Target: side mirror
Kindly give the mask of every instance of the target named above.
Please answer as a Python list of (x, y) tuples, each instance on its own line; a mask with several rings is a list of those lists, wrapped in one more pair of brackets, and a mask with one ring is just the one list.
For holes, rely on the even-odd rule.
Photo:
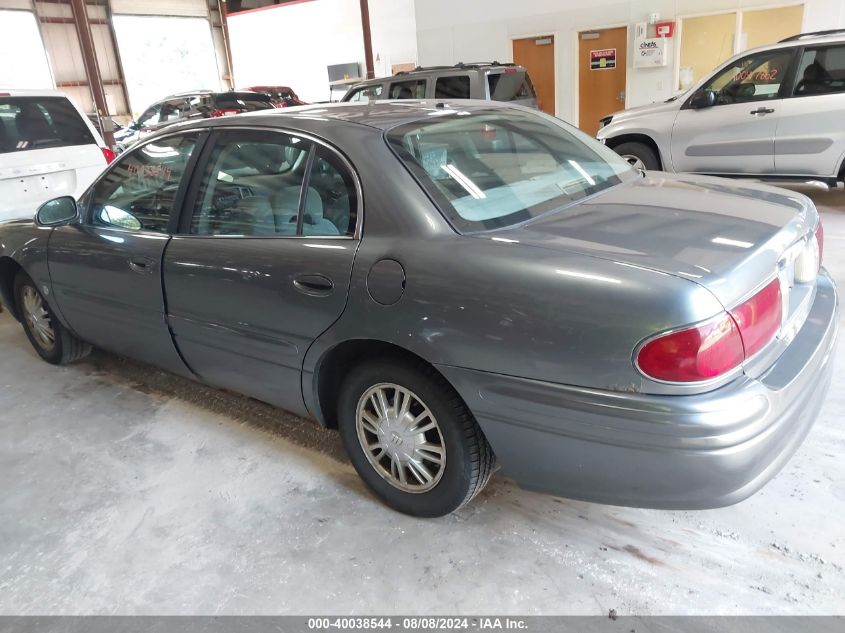
[(48, 201), (42, 204), (38, 209), (35, 216), (35, 220), (38, 225), (52, 227), (67, 224), (75, 220), (78, 215), (78, 211), (76, 202), (74, 198), (70, 196), (63, 196)]
[(716, 93), (711, 90), (700, 90), (693, 94), (689, 101), (689, 108), (698, 109), (715, 106), (716, 102)]
[(131, 230), (141, 230), (142, 224), (138, 218), (132, 214), (122, 209), (110, 205), (106, 205), (99, 210), (98, 219), (104, 224), (126, 229)]

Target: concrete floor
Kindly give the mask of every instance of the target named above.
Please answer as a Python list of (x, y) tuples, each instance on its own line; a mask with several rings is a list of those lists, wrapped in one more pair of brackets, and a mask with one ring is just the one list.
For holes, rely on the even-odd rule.
[[(81, 364), (57, 369), (38, 360), (17, 324), (5, 313), (0, 324), (0, 614), (351, 614), (380, 613), (607, 614), (610, 608), (622, 614), (845, 614), (845, 423), (845, 346), (840, 345), (833, 387), (810, 437), (782, 472), (757, 495), (734, 507), (704, 512), (671, 512), (607, 507), (523, 492), (498, 474), (471, 506), (442, 520), (417, 520), (389, 511), (368, 493), (343, 455), (338, 436), (254, 401), (209, 389), (101, 352)], [(815, 195), (819, 205), (839, 205), (826, 213), (826, 263), (845, 289), (845, 192)]]

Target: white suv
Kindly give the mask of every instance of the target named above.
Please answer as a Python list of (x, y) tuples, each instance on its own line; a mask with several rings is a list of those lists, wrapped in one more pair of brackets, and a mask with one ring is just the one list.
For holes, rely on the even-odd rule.
[(665, 102), (622, 111), (602, 119), (597, 137), (638, 167), (669, 171), (793, 180), (818, 180), (834, 185), (845, 178), (845, 29), (794, 36), (775, 44), (747, 51), (726, 62), (686, 93)]
[(22, 218), (31, 218), (40, 204), (46, 200), (65, 195), (79, 196), (114, 157), (114, 153), (103, 143), (99, 134), (87, 118), (59, 91), (5, 90), (0, 88), (0, 221)]

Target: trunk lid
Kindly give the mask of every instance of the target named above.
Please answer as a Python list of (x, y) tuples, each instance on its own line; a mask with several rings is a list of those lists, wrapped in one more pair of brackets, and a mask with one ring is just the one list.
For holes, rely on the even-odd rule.
[(817, 220), (814, 207), (805, 196), (760, 184), (728, 181), (724, 179), (657, 173), (613, 188), (559, 211), (495, 233), (499, 237), (537, 247), (570, 251), (685, 278), (705, 286), (727, 307), (734, 305), (762, 283), (777, 274), (784, 252), (813, 230)]

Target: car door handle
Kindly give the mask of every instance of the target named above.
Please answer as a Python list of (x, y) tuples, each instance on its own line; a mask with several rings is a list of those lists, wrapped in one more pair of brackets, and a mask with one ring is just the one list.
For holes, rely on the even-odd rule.
[(135, 258), (130, 258), (128, 261), (129, 268), (134, 272), (141, 274), (151, 274), (154, 269), (155, 262), (152, 258), (140, 257)]
[(771, 108), (759, 107), (758, 109), (754, 110), (753, 110), (749, 113), (753, 115), (762, 114), (767, 114), (775, 112), (775, 110)]
[(295, 278), (293, 282), (294, 287), (299, 291), (305, 294), (313, 296), (327, 296), (332, 293), (334, 285), (331, 279), (323, 275), (317, 274), (304, 274)]

